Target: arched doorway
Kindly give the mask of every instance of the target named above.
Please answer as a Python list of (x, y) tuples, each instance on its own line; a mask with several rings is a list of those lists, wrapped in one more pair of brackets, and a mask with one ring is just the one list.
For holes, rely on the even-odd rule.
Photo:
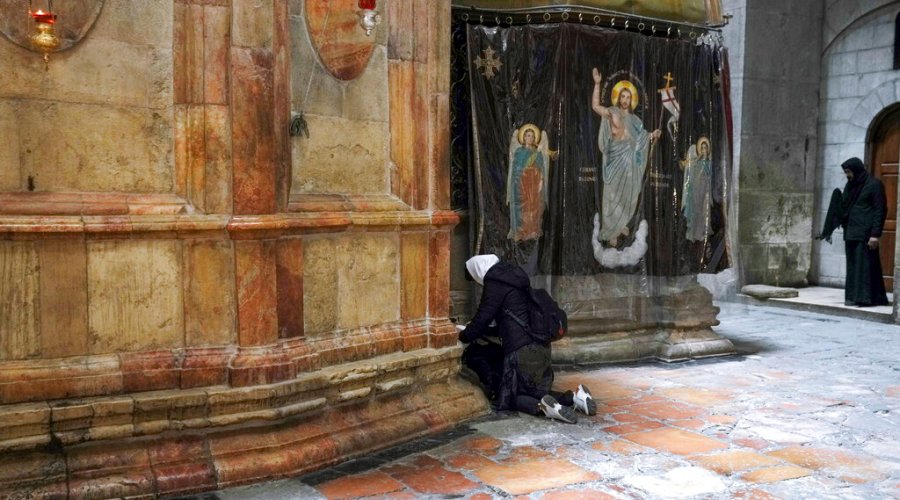
[(887, 215), (880, 247), (880, 256), (884, 277), (885, 287), (889, 292), (893, 290), (893, 281), (897, 220), (898, 173), (900, 175), (900, 104), (896, 104), (882, 111), (873, 121), (870, 129), (867, 147), (871, 159), (872, 173), (884, 183), (887, 200)]

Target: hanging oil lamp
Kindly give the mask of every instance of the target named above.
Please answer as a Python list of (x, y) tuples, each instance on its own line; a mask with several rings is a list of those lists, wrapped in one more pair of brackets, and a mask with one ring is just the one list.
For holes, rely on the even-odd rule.
[(375, 27), (380, 23), (381, 19), (380, 15), (376, 11), (376, 0), (359, 0), (358, 5), (360, 10), (358, 13), (360, 26), (365, 30), (366, 36), (370, 36)]
[(49, 69), (49, 53), (57, 49), (60, 44), (60, 40), (56, 34), (53, 27), (58, 16), (52, 12), (52, 0), (47, 0), (47, 7), (46, 11), (39, 8), (36, 10), (33, 9), (33, 1), (29, 0), (29, 16), (36, 22), (36, 33), (30, 37), (32, 45), (42, 53), (45, 64), (45, 69)]

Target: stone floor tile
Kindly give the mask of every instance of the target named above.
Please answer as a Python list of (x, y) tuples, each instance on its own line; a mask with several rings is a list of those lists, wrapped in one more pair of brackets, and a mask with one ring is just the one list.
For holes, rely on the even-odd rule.
[(343, 477), (318, 485), (317, 489), (329, 500), (350, 499), (368, 496), (387, 494), (405, 489), (404, 485), (382, 472), (374, 472)]
[(638, 422), (613, 426), (604, 428), (604, 431), (620, 435), (625, 435), (665, 427), (662, 423), (650, 420), (645, 420)]
[(890, 475), (892, 467), (888, 464), (884, 463), (871, 457), (856, 455), (840, 450), (796, 446), (786, 448), (768, 453), (769, 455), (802, 467), (818, 470), (825, 469), (844, 480), (853, 483), (862, 483), (886, 479)]
[(721, 494), (727, 490), (727, 486), (720, 476), (699, 467), (677, 467), (661, 474), (647, 473), (625, 477), (623, 482), (633, 488), (647, 492), (653, 498), (685, 498)]
[(661, 402), (644, 403), (632, 405), (627, 408), (629, 412), (651, 418), (661, 420), (681, 420), (688, 419), (700, 416), (706, 413), (704, 409), (698, 407), (670, 401), (659, 401)]
[[(697, 419), (688, 419), (686, 420), (677, 420), (669, 422), (672, 426), (687, 429), (698, 430), (702, 430), (710, 426), (708, 423), (703, 420)], [(728, 437), (724, 435), (722, 436), (716, 436), (724, 439)]]
[(511, 495), (521, 495), (580, 483), (584, 483), (598, 480), (600, 476), (565, 460), (540, 460), (528, 462), (522, 462), (510, 464), (498, 464), (486, 467), (475, 472), (479, 480), (488, 485), (498, 488)]
[(646, 417), (639, 415), (631, 413), (618, 413), (610, 416), (617, 422), (620, 423), (631, 423), (642, 422), (648, 420)]
[(469, 500), (492, 500), (493, 496), (491, 494), (485, 493), (478, 493), (469, 497)]
[(645, 395), (640, 394), (635, 396), (606, 400), (605, 404), (612, 407), (617, 407), (630, 406), (638, 404), (661, 402), (667, 401), (666, 399), (658, 396)]
[(744, 490), (734, 493), (731, 499), (738, 500), (778, 500), (778, 497), (774, 496), (767, 492), (759, 489), (753, 488), (755, 489)]
[(730, 425), (734, 424), (737, 420), (737, 418), (733, 416), (729, 415), (710, 415), (707, 419), (707, 421), (714, 424), (725, 425)]
[(572, 489), (568, 490), (556, 491), (544, 494), (539, 498), (542, 500), (617, 500), (619, 497), (606, 492), (595, 489)]
[(493, 437), (481, 435), (467, 439), (462, 443), (462, 447), (467, 450), (479, 452), (487, 456), (493, 456), (502, 447), (503, 443), (502, 441)]
[(459, 453), (448, 457), (445, 461), (446, 465), (452, 468), (467, 470), (476, 470), (487, 465), (495, 463), (489, 459), (479, 454), (473, 453)]
[(666, 397), (669, 398), (698, 406), (707, 407), (714, 407), (729, 402), (733, 399), (731, 395), (721, 390), (715, 391), (702, 388), (690, 387), (677, 387), (662, 389), (657, 392)]
[(418, 455), (412, 463), (392, 465), (382, 468), (382, 471), (419, 493), (441, 495), (460, 495), (478, 489), (478, 485), (459, 473), (447, 470), (436, 459), (423, 455)]
[(737, 445), (748, 448), (759, 450), (763, 450), (773, 446), (771, 443), (762, 439), (754, 438), (737, 438), (732, 440), (732, 442)]
[(595, 450), (609, 454), (624, 455), (633, 455), (648, 451), (648, 449), (644, 447), (623, 439), (617, 439), (611, 442), (600, 442), (594, 443), (591, 447)]
[(739, 471), (744, 471), (761, 467), (777, 465), (782, 463), (781, 461), (752, 451), (744, 450), (733, 450), (711, 455), (691, 457), (690, 460), (695, 462), (706, 468), (714, 471), (720, 474), (729, 475)]
[(512, 463), (532, 461), (543, 459), (553, 458), (553, 454), (547, 451), (531, 446), (523, 446), (511, 449), (508, 456), (499, 462), (504, 463)]
[(689, 455), (713, 452), (711, 451), (728, 448), (728, 444), (693, 432), (671, 428), (663, 428), (637, 433), (624, 434), (625, 438), (642, 445), (662, 451), (682, 455)]
[(742, 475), (741, 479), (748, 482), (757, 483), (771, 483), (804, 477), (809, 475), (813, 472), (809, 469), (791, 465), (785, 465), (755, 470)]

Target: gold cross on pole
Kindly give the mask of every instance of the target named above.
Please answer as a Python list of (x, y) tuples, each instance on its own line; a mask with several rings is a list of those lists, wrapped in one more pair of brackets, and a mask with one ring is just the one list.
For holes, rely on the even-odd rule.
[(665, 88), (667, 89), (671, 87), (670, 86), (671, 82), (675, 79), (671, 76), (671, 72), (667, 72), (664, 78), (666, 82)]

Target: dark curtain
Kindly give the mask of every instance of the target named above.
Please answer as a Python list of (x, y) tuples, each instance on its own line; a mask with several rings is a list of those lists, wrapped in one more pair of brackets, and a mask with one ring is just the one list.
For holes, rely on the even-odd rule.
[[(474, 253), (493, 253), (522, 265), (531, 274), (578, 275), (612, 272), (668, 276), (718, 271), (728, 266), (725, 224), (730, 153), (725, 49), (714, 45), (566, 23), (501, 27), (460, 24), (454, 26), (452, 179), (454, 208), (470, 209)], [(592, 107), (595, 68), (599, 75), (600, 113)], [(633, 108), (624, 103), (623, 93), (631, 96)], [(671, 101), (672, 109), (663, 106), (663, 99)]]

